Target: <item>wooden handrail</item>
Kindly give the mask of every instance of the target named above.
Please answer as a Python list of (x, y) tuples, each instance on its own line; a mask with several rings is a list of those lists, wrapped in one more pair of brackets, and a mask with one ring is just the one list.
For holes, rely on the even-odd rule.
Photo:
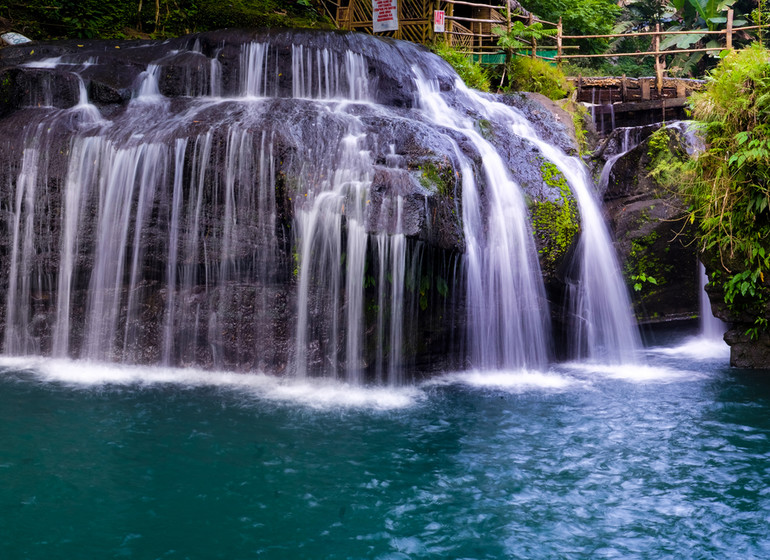
[(481, 23), (495, 23), (501, 26), (506, 23), (505, 20), (486, 19), (474, 18), (455, 16), (445, 16), (445, 20), (458, 21), (467, 21)]
[[(723, 30), (696, 30), (674, 31), (662, 31), (658, 32), (654, 31), (619, 34), (597, 35), (562, 35), (562, 39), (585, 39), (608, 38), (629, 38), (643, 36), (652, 36), (659, 35), (663, 36), (674, 35), (686, 35), (725, 34), (729, 31), (725, 29)], [(732, 32), (753, 30), (761, 28), (770, 27), (770, 23), (764, 25), (760, 25), (741, 27), (733, 27)]]
[(561, 55), (561, 59), (572, 58), (609, 58), (625, 56), (644, 56), (663, 55), (684, 53), (707, 52), (720, 51), (725, 49), (720, 46), (719, 47), (692, 49), (686, 49), (666, 51), (648, 51), (644, 52), (622, 53), (603, 54)]

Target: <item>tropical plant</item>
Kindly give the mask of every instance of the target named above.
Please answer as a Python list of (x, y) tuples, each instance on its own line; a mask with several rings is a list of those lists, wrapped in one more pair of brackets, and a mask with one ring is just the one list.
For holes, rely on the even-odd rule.
[(508, 53), (513, 54), (517, 51), (528, 48), (532, 45), (533, 41), (540, 41), (546, 37), (553, 36), (557, 33), (557, 28), (544, 28), (542, 22), (535, 22), (529, 25), (525, 25), (522, 21), (518, 20), (512, 23), (510, 30), (497, 26), (492, 29), (493, 33), (499, 36), (498, 42), (498, 46), (502, 47)]
[(749, 333), (754, 336), (767, 328), (766, 307), (770, 301), (770, 230), (770, 52), (758, 43), (747, 49), (729, 53), (712, 73), (707, 91), (692, 98), (691, 103), (694, 117), (703, 122), (708, 149), (692, 163), (692, 183), (687, 192), (692, 204), (691, 219), (700, 221), (700, 249), (719, 267), (712, 277), (723, 290), (725, 301), (735, 314), (753, 317), (754, 324)]
[[(545, 20), (555, 22), (562, 19), (564, 33), (568, 35), (598, 35), (611, 33), (617, 18), (622, 11), (615, 0), (522, 0), (521, 4), (528, 10)], [(602, 52), (606, 49), (607, 39), (587, 39), (579, 41), (581, 53), (586, 54)]]

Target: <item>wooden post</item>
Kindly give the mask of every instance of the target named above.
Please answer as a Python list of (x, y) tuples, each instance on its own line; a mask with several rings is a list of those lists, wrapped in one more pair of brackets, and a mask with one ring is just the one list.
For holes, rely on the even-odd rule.
[[(447, 32), (452, 31), (453, 21), (449, 20), (447, 24), (445, 21), (445, 39), (448, 39), (447, 43), (448, 45), (453, 44), (455, 40), (453, 35), (447, 35)], [(447, 9), (449, 17), (454, 17), (454, 4), (448, 4)]]
[(654, 36), (655, 67), (656, 73), (656, 83), (659, 96), (662, 94), (663, 82), (663, 69), (660, 51), (660, 24), (656, 23), (656, 33)]
[(403, 37), (402, 30), (403, 26), (402, 3), (397, 1), (396, 6), (397, 10), (398, 26), (397, 30), (394, 33), (394, 39), (402, 39)]
[(509, 3), (507, 3), (506, 11), (507, 27), (507, 31), (510, 32), (512, 27), (511, 7)]
[(733, 9), (729, 9), (727, 14), (726, 33), (726, 43), (725, 48), (728, 50), (732, 50), (733, 28), (733, 18), (734, 14)]
[(641, 89), (641, 100), (651, 100), (650, 89), (650, 79), (646, 78), (639, 78), (639, 81)]
[(621, 100), (623, 103), (627, 102), (627, 78), (625, 74), (622, 75), (621, 84)]
[[(533, 37), (531, 40), (531, 58), (536, 58), (537, 43), (535, 38)], [(529, 15), (528, 22), (528, 26), (529, 26), (533, 25), (534, 21), (534, 16), (531, 12)]]
[(563, 18), (559, 17), (557, 28), (557, 34), (556, 38), (557, 48), (557, 65), (560, 69), (562, 64), (561, 58), (563, 49), (562, 48), (562, 36), (563, 30), (562, 19)]
[(356, 0), (351, 0), (348, 7), (347, 20), (346, 24), (343, 29), (351, 30), (354, 17), (355, 10)]

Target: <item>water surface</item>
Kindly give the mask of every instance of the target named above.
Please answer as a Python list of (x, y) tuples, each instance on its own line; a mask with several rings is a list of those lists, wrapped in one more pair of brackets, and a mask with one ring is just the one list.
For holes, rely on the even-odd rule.
[(361, 389), (319, 382), (287, 383), (269, 377), (92, 365), (82, 363), (4, 359), (0, 383), (0, 557), (54, 559), (93, 558), (491, 558), (770, 558), (770, 383), (764, 375), (727, 369), (725, 348), (689, 341), (688, 345), (647, 350), (647, 366), (600, 367), (583, 364), (563, 364), (544, 371), (450, 373), (416, 387), (400, 389)]

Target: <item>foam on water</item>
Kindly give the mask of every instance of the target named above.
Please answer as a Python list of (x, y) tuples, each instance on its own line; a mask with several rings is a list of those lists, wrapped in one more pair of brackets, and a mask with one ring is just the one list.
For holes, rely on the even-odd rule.
[(243, 394), (274, 402), (292, 404), (317, 409), (336, 409), (343, 408), (384, 410), (401, 409), (414, 405), (422, 394), (416, 387), (397, 388), (378, 386), (362, 387), (327, 379), (308, 378), (301, 381), (257, 373), (214, 372), (196, 369), (184, 369), (165, 367), (145, 367), (73, 360), (18, 357), (0, 357), (0, 366), (30, 373), (44, 382), (58, 383), (87, 388), (105, 386), (137, 386), (144, 387), (167, 384), (191, 387), (213, 387), (237, 391)]
[(448, 373), (428, 382), (427, 384), (440, 385), (462, 384), (473, 387), (502, 389), (513, 392), (521, 392), (535, 390), (564, 390), (580, 383), (576, 380), (554, 372), (544, 372), (525, 370), (472, 370), (472, 371)]
[(669, 356), (700, 360), (713, 360), (720, 359), (729, 360), (730, 354), (730, 348), (722, 339), (715, 339), (706, 335), (700, 335), (698, 336), (686, 338), (681, 344), (671, 347), (661, 347), (651, 348), (650, 352)]
[(630, 364), (619, 364), (609, 365), (586, 362), (570, 362), (560, 365), (582, 376), (589, 377), (592, 381), (603, 378), (608, 379), (623, 380), (636, 383), (667, 383), (702, 379), (706, 376), (701, 372), (665, 366)]

